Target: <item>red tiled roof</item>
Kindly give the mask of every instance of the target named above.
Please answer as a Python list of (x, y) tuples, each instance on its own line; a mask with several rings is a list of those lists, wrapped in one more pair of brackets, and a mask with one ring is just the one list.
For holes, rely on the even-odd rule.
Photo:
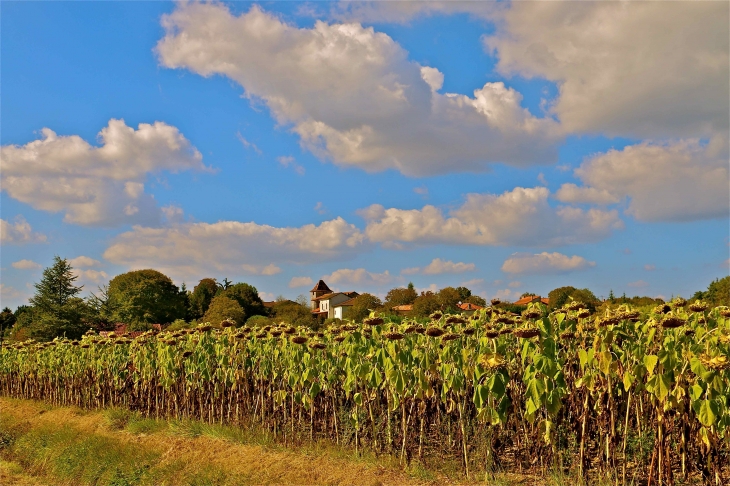
[(411, 304), (405, 304), (403, 305), (399, 305), (392, 307), (393, 310), (398, 311), (403, 311), (405, 312), (414, 310), (413, 309), (413, 305)]
[(263, 303), (264, 307), (268, 308), (272, 308), (276, 303), (276, 301), (272, 301), (268, 302), (264, 301)]
[(471, 303), (466, 302), (468, 303), (464, 303), (458, 304), (458, 306), (461, 310), (468, 311), (475, 310), (484, 309), (484, 307)]
[(312, 314), (326, 314), (329, 312), (327, 311), (321, 311), (320, 308), (316, 308), (318, 309), (311, 310)]
[(535, 301), (540, 302), (547, 305), (549, 301), (549, 299), (543, 299), (539, 296), (529, 296), (522, 298), (513, 303), (513, 305), (526, 305)]
[(331, 289), (327, 286), (323, 280), (319, 280), (317, 284), (312, 288), (311, 292), (320, 291), (332, 292), (331, 291)]

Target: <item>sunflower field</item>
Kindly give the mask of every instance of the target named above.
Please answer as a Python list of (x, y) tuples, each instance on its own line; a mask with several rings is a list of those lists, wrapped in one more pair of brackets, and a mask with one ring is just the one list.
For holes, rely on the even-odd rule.
[(135, 338), (111, 334), (104, 338), (90, 332), (78, 341), (24, 342), (0, 348), (0, 395), (89, 408), (125, 407), (152, 417), (184, 419), (262, 427), (286, 444), (312, 440), (329, 440), (356, 449), (396, 455), (404, 463), (447, 459), (460, 462), (464, 473), (561, 469), (588, 478), (604, 478), (617, 484), (670, 484), (691, 481), (720, 485), (730, 484), (730, 309), (677, 299), (643, 314), (625, 305), (595, 316), (577, 301), (549, 314), (543, 306), (532, 305), (520, 316), (492, 306), (468, 316), (433, 314), (428, 325), (407, 321), (393, 325), (377, 315), (318, 333), (285, 325), (238, 329), (231, 321), (173, 332), (147, 332)]

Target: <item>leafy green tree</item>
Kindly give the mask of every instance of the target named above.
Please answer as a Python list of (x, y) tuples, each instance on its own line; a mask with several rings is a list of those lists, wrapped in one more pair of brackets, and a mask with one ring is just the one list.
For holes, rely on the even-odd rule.
[(532, 297), (537, 296), (537, 294), (529, 292), (525, 292), (521, 294), (520, 298), (528, 297)]
[(426, 291), (421, 293), (417, 299), (413, 302), (413, 315), (417, 317), (428, 317), (433, 312), (441, 309), (441, 302), (438, 295), (430, 291)]
[(66, 259), (55, 256), (53, 266), (44, 269), (41, 281), (35, 284), (36, 293), (28, 300), (32, 307), (32, 315), (28, 316), (30, 322), (24, 321), (29, 336), (39, 340), (50, 340), (58, 336), (66, 336), (70, 338), (77, 338), (81, 336), (88, 326), (87, 322), (90, 312), (88, 307), (83, 300), (76, 296), (82, 291), (82, 286), (73, 285), (78, 278)]
[(454, 312), (458, 311), (457, 304), (463, 300), (460, 293), (457, 288), (449, 287), (445, 287), (438, 292), (438, 297), (440, 305), (440, 310), (447, 312)]
[(16, 321), (16, 317), (9, 307), (5, 307), (0, 314), (0, 341), (4, 338), (5, 334), (9, 334), (12, 328)]
[(360, 321), (368, 316), (371, 311), (379, 310), (384, 305), (378, 297), (368, 293), (362, 293), (353, 299), (353, 304), (348, 311), (346, 317), (355, 321)]
[(186, 313), (186, 301), (185, 297), (171, 279), (158, 271), (150, 269), (127, 272), (117, 276), (110, 281), (108, 289), (108, 299), (113, 310), (111, 322), (122, 322), (130, 324), (132, 328), (142, 328), (154, 323), (166, 324), (185, 317)]
[(267, 313), (266, 308), (265, 308), (256, 288), (250, 284), (244, 283), (237, 283), (230, 286), (219, 294), (237, 301), (248, 317), (255, 315), (266, 315)]
[(410, 283), (408, 288), (394, 288), (388, 291), (383, 304), (385, 308), (390, 309), (396, 306), (412, 304), (414, 302), (418, 295), (413, 286)]
[(479, 306), (486, 307), (487, 304), (486, 299), (480, 296), (476, 295), (471, 295), (466, 299), (462, 301), (474, 304)]
[(571, 299), (585, 303), (591, 312), (595, 312), (597, 306), (601, 304), (600, 300), (588, 289), (577, 289), (571, 286), (556, 288), (548, 294), (549, 300), (549, 310), (553, 310), (562, 307), (565, 303), (570, 301)]
[(704, 292), (704, 299), (714, 306), (730, 306), (730, 275), (721, 279), (717, 279), (710, 283), (706, 292)]
[(287, 300), (282, 300), (275, 303), (271, 309), (271, 317), (275, 323), (283, 322), (288, 325), (313, 327), (315, 321), (309, 307), (298, 302)]
[(189, 298), (190, 306), (189, 305), (191, 319), (199, 319), (206, 313), (211, 302), (218, 292), (219, 288), (218, 284), (214, 278), (204, 278), (195, 286), (193, 291)]
[(460, 301), (465, 302), (472, 296), (472, 294), (471, 290), (466, 287), (462, 286), (460, 286), (456, 288), (456, 290), (459, 294), (460, 298)]
[(237, 327), (243, 325), (246, 321), (246, 315), (244, 309), (236, 300), (224, 295), (217, 295), (211, 302), (203, 319), (204, 322), (208, 322), (215, 326), (219, 326), (222, 321), (229, 319), (234, 321)]
[(109, 285), (104, 285), (99, 287), (97, 293), (93, 293), (87, 298), (87, 302), (92, 312), (92, 326), (99, 330), (109, 330), (113, 328), (113, 319), (116, 306), (109, 296)]

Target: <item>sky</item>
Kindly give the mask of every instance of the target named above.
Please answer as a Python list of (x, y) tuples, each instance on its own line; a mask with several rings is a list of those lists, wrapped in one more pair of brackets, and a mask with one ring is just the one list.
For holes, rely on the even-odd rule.
[(564, 284), (590, 289), (597, 295), (689, 296), (729, 273), (730, 4), (726, 2), (220, 2), (6, 2), (0, 2), (0, 306), (24, 305), (55, 255), (69, 259), (87, 295), (125, 271), (154, 267), (190, 289), (205, 277), (253, 283), (264, 300), (306, 294), (321, 277), (335, 290), (367, 291), (382, 296), (391, 288), (412, 283), (420, 290), (464, 285), (485, 298), (517, 299), (524, 291), (542, 295)]

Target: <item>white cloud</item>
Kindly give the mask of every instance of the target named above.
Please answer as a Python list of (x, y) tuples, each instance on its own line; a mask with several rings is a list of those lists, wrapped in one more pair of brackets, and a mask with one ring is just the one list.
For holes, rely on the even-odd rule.
[(281, 156), (276, 159), (280, 165), (286, 168), (290, 167), (300, 176), (305, 174), (305, 168), (297, 163), (293, 156)]
[(20, 291), (12, 287), (2, 283), (0, 283), (0, 308), (9, 307), (16, 307), (26, 301), (30, 296), (28, 293)]
[(325, 205), (321, 202), (317, 202), (314, 208), (314, 210), (318, 213), (322, 215), (327, 213), (329, 211), (328, 210)]
[(518, 73), (527, 77), (540, 77), (556, 82), (560, 93), (552, 108), (567, 132), (589, 132), (642, 137), (705, 137), (720, 132), (727, 132), (730, 107), (728, 97), (730, 40), (728, 2), (510, 2), (510, 8), (496, 11), (497, 29), (494, 35), (485, 38), (485, 45), (499, 56), (498, 70), (505, 74)]
[(38, 263), (27, 259), (23, 259), (12, 263), (12, 267), (17, 269), (26, 270), (33, 270), (42, 268), (42, 265)]
[(437, 243), (492, 245), (549, 246), (597, 241), (610, 235), (612, 230), (624, 227), (615, 210), (605, 211), (593, 208), (588, 210), (567, 206), (553, 208), (548, 205), (549, 190), (543, 187), (529, 188), (518, 187), (501, 195), (485, 194), (469, 194), (463, 205), (449, 212), (450, 217), (445, 217), (441, 210), (430, 205), (415, 210), (387, 209), (380, 205), (373, 205), (358, 212), (368, 223), (365, 232), (370, 241), (387, 243), (392, 242)]
[(282, 272), (281, 268), (276, 265), (272, 263), (264, 266), (258, 265), (242, 264), (241, 267), (245, 272), (250, 274), (268, 276), (275, 275)]
[(500, 289), (489, 299), (494, 298), (507, 302), (513, 301), (519, 299), (520, 295), (520, 292), (509, 288), (504, 289)]
[(427, 197), (429, 193), (429, 191), (427, 187), (425, 186), (421, 186), (413, 189), (413, 192), (422, 196)]
[(656, 270), (656, 266), (652, 264), (645, 264), (643, 268), (647, 271), (652, 271)]
[(40, 233), (33, 232), (31, 226), (22, 216), (18, 216), (13, 224), (12, 223), (0, 218), (0, 243), (5, 244), (17, 244), (38, 243), (47, 241), (47, 237)]
[(423, 288), (418, 287), (415, 289), (418, 293), (422, 293), (429, 292), (438, 293), (440, 289), (434, 282), (427, 287), (423, 287)]
[(98, 266), (101, 265), (101, 262), (97, 260), (87, 256), (82, 255), (75, 258), (69, 259), (68, 262), (72, 267), (77, 268)]
[(118, 235), (104, 253), (104, 258), (112, 263), (137, 269), (144, 268), (155, 268), (181, 279), (201, 278), (210, 275), (211, 271), (228, 272), (233, 268), (243, 269), (242, 265), (250, 265), (267, 275), (277, 269), (276, 265), (260, 268), (261, 262), (290, 263), (302, 263), (337, 259), (360, 250), (364, 245), (364, 237), (358, 229), (341, 218), (337, 218), (317, 225), (311, 224), (299, 227), (278, 227), (233, 221), (223, 221), (215, 223), (184, 223), (162, 228), (152, 228), (136, 226), (130, 231)]
[(728, 218), (730, 203), (730, 178), (728, 168), (727, 138), (719, 137), (706, 145), (690, 140), (659, 144), (645, 142), (595, 156), (582, 164), (574, 173), (585, 184), (586, 188), (575, 188), (581, 191), (591, 191), (612, 196), (617, 199), (629, 198), (627, 213), (642, 221), (688, 221), (715, 218)]
[(240, 84), (249, 98), (263, 101), (279, 123), (290, 126), (300, 136), (302, 145), (319, 156), (343, 166), (355, 166), (371, 171), (395, 169), (409, 175), (428, 175), (448, 172), (484, 170), (490, 162), (502, 162), (517, 166), (549, 162), (557, 158), (555, 143), (560, 136), (558, 124), (551, 118), (536, 118), (521, 106), (522, 95), (500, 82), (489, 82), (469, 96), (439, 92), (444, 77), (438, 70), (409, 61), (407, 52), (387, 35), (355, 23), (333, 24), (317, 21), (312, 28), (299, 28), (289, 25), (255, 5), (246, 13), (236, 16), (221, 4), (182, 3), (161, 21), (166, 33), (156, 47), (161, 65), (171, 68), (185, 68), (203, 76), (224, 75)]
[(272, 293), (268, 292), (259, 292), (258, 294), (262, 301), (269, 302), (274, 301), (276, 300), (276, 296)]
[(363, 267), (358, 269), (339, 269), (328, 275), (322, 277), (322, 279), (329, 282), (334, 285), (341, 284), (372, 285), (381, 285), (389, 283), (392, 279), (391, 276), (387, 270), (382, 273), (374, 273), (366, 271)]
[(638, 280), (627, 284), (629, 287), (636, 288), (645, 288), (649, 286), (649, 282), (648, 284), (647, 282), (642, 280)]
[(101, 270), (87, 269), (85, 270), (75, 269), (74, 272), (79, 278), (76, 284), (87, 285), (91, 284), (95, 285), (99, 285), (107, 283), (110, 279), (108, 274)]
[(569, 203), (578, 203), (597, 204), (604, 205), (618, 203), (620, 199), (610, 193), (606, 189), (601, 190), (591, 187), (579, 187), (575, 184), (571, 183), (564, 183), (555, 194), (556, 199), (562, 202)]
[(249, 141), (244, 137), (243, 138), (242, 134), (239, 132), (236, 133), (237, 138), (241, 143), (244, 147), (244, 148), (254, 150), (257, 154), (261, 155), (262, 151), (253, 143)]
[(152, 195), (145, 193), (145, 180), (148, 175), (166, 171), (175, 173), (186, 170), (208, 170), (202, 163), (202, 156), (176, 128), (161, 122), (139, 124), (137, 130), (127, 126), (123, 120), (111, 119), (99, 134), (101, 147), (94, 147), (77, 135), (60, 136), (48, 128), (41, 129), (42, 138), (22, 146), (11, 145), (3, 146), (1, 150), (3, 164), (2, 177), (2, 189), (10, 196), (39, 210), (65, 213), (64, 222), (77, 224), (110, 226), (133, 223), (157, 224), (162, 216)]
[(312, 278), (304, 276), (305, 277), (293, 277), (288, 284), (289, 288), (293, 288), (309, 286), (315, 284)]
[(401, 270), (401, 274), (404, 275), (410, 275), (419, 273), (422, 269), (419, 267), (408, 267), (410, 268), (405, 268)]
[(474, 263), (469, 263), (459, 262), (455, 263), (451, 261), (446, 261), (436, 258), (432, 262), (423, 269), (422, 274), (431, 275), (449, 273), (462, 273), (470, 271), (474, 271), (476, 267)]
[(475, 278), (461, 283), (461, 286), (470, 287), (479, 287), (483, 285), (485, 281), (484, 280), (484, 279)]
[(595, 266), (595, 262), (588, 261), (584, 258), (576, 255), (570, 257), (566, 255), (556, 252), (551, 253), (545, 252), (538, 254), (515, 253), (503, 263), (501, 270), (507, 273), (516, 274), (542, 274), (565, 273), (573, 271), (580, 270)]

